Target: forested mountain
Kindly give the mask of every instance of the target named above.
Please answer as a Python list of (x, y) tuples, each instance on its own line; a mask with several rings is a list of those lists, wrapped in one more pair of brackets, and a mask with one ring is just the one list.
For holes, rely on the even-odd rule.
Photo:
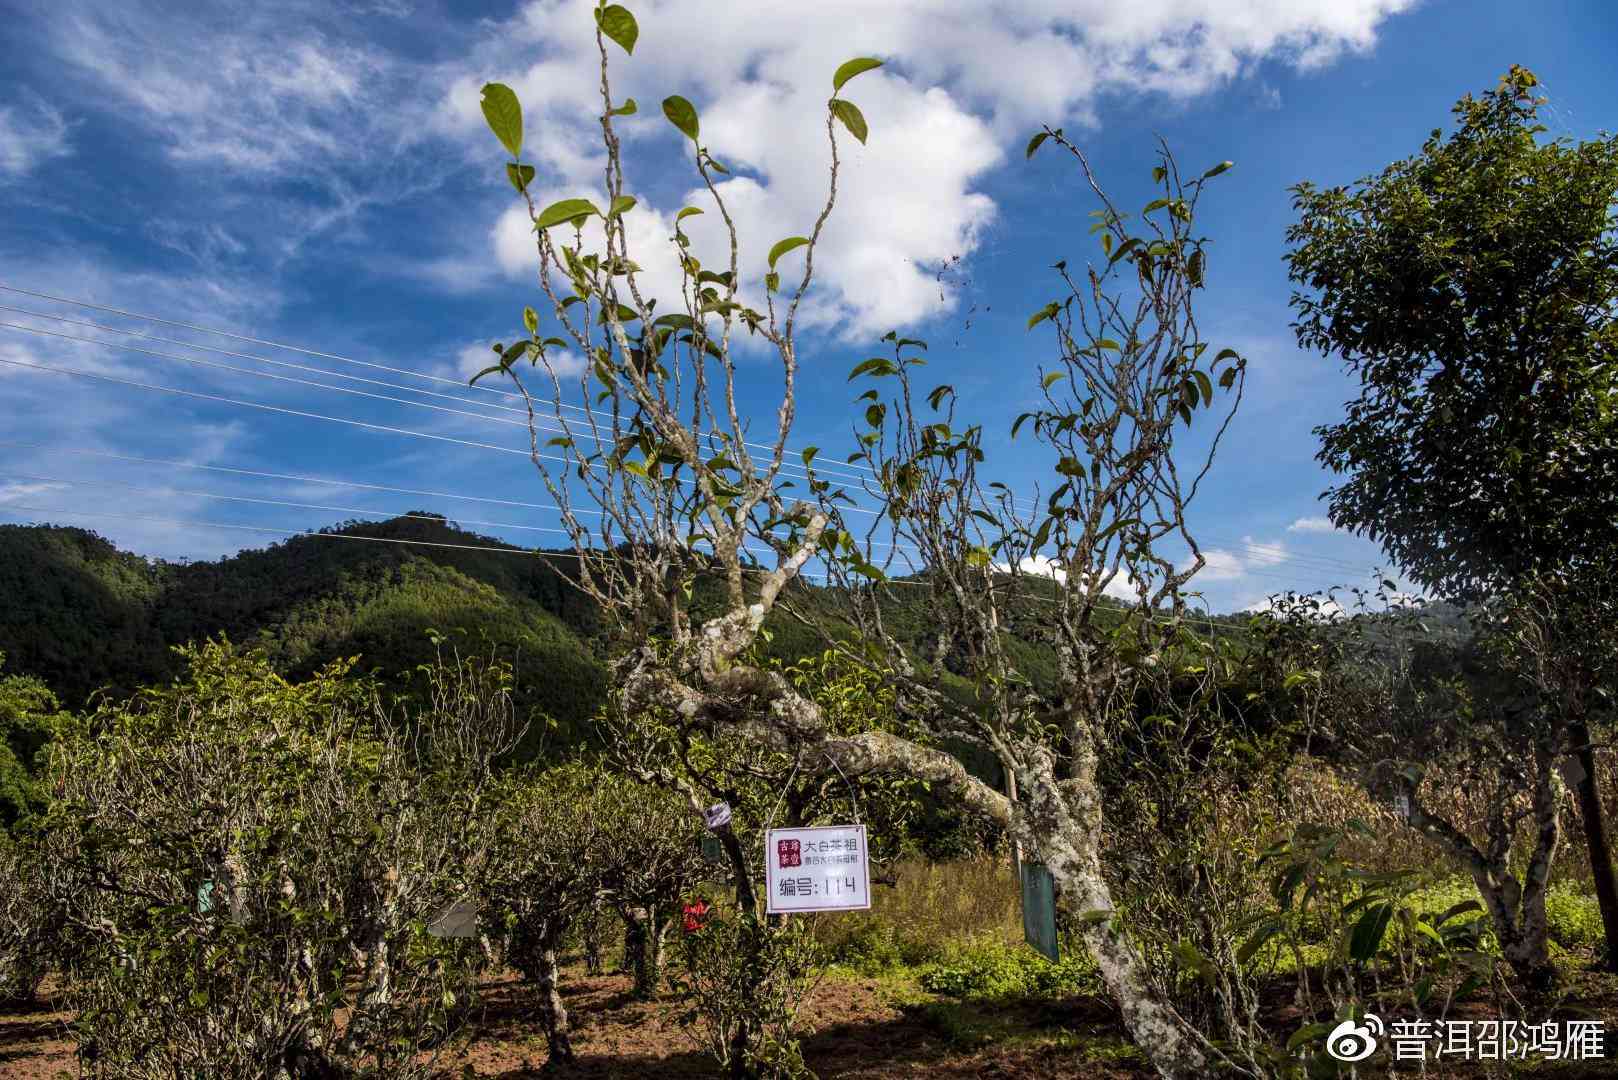
[[(542, 559), (507, 553), (304, 536), (215, 562), (166, 563), (122, 552), (97, 535), (75, 527), (0, 526), (0, 644), (10, 671), (38, 676), (71, 707), (82, 706), (98, 689), (119, 695), (174, 675), (179, 667), (169, 647), (216, 635), (263, 648), (283, 674), (300, 677), (339, 657), (361, 656), (361, 668), (391, 674), (411, 670), (434, 652), (428, 629), (443, 631), (461, 649), (497, 650), (516, 665), (522, 702), (569, 726), (589, 717), (601, 702), (606, 674), (596, 658), (595, 623), (588, 600)], [(443, 519), (399, 518), (379, 523), (347, 523), (328, 531), (346, 536), (491, 547), (499, 542), (462, 531)]]
[[(7, 658), (7, 671), (38, 677), (70, 708), (82, 707), (99, 689), (121, 696), (179, 673), (172, 646), (222, 635), (239, 644), (262, 647), (282, 674), (301, 678), (338, 657), (361, 656), (361, 668), (393, 675), (413, 669), (433, 655), (429, 630), (437, 630), (462, 649), (497, 650), (516, 666), (520, 707), (537, 710), (555, 722), (554, 741), (577, 742), (605, 697), (605, 644), (592, 604), (565, 573), (569, 561), (527, 557), (500, 541), (463, 530), (447, 519), (420, 512), (382, 522), (351, 522), (216, 561), (169, 563), (122, 552), (92, 531), (56, 526), (0, 526), (0, 650)], [(936, 622), (925, 611), (926, 589), (893, 589), (885, 625), (904, 644), (931, 655)], [(1054, 658), (1034, 631), (1044, 607), (1034, 595), (1010, 627), (1020, 669), (1039, 682), (1054, 677)], [(789, 662), (824, 649), (819, 634), (781, 611), (772, 615), (770, 653)], [(797, 606), (827, 610), (824, 590), (800, 585)]]

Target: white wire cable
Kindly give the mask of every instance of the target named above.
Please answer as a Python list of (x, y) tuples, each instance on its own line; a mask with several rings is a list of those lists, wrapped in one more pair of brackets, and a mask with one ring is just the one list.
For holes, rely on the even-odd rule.
[[(399, 518), (436, 521), (443, 520), (443, 516), (406, 511), (377, 510), (233, 495), (180, 488), (160, 488), (103, 480), (89, 481), (27, 473), (7, 471), (3, 474), (15, 479), (69, 486), (111, 488), (161, 496), (179, 496), (289, 508), (380, 517), (386, 519)], [(454, 521), (461, 524), (572, 536), (570, 532), (564, 528), (534, 526), (514, 523), (471, 519), (456, 517)]]
[[(467, 386), (458, 380), (389, 365), (359, 360), (341, 355), (250, 336), (218, 328), (203, 326), (144, 313), (74, 299), (11, 285), (0, 282), (0, 290), (17, 294), (140, 320), (147, 322), (178, 327), (200, 333), (212, 334), (231, 339), (299, 353), (304, 355), (346, 363), (456, 386), (460, 388), (474, 389), (500, 396), (519, 399), (523, 396), (516, 392), (480, 385)], [(1323, 556), (1305, 556), (1291, 556), (1289, 561), (1301, 563), (1305, 560), (1318, 566), (1346, 569), (1364, 573), (1366, 566)], [(874, 478), (874, 471), (870, 466), (845, 462), (831, 467), (855, 474), (838, 480), (842, 482)], [(1259, 556), (1269, 554), (1262, 546), (1209, 536), (1209, 540), (1223, 549), (1237, 548)], [(317, 368), (311, 368), (239, 353), (226, 353), (229, 355), (308, 370), (316, 371), (342, 378), (357, 378)], [(553, 399), (535, 398), (533, 400), (577, 411), (587, 411), (584, 407), (557, 402)], [(97, 324), (80, 324), (95, 326), (106, 331), (144, 337), (154, 337), (139, 332), (101, 326)], [(195, 343), (175, 342), (171, 339), (155, 338), (161, 340), (221, 353), (226, 351)], [(432, 392), (384, 383), (382, 384), (405, 392), (428, 394)], [(63, 317), (34, 312), (24, 312), (40, 317), (56, 319), (66, 322), (72, 322)], [(773, 446), (748, 441), (745, 445), (773, 451)], [(468, 399), (437, 394), (433, 395), (474, 404)], [(1025, 499), (1024, 510), (1036, 509), (1029, 500)], [(5, 306), (6, 310), (23, 312), (26, 310)], [(339, 388), (322, 386), (323, 389), (341, 390)], [(829, 467), (823, 464), (820, 469), (823, 473)], [(50, 332), (18, 327), (35, 332)], [(226, 368), (239, 373), (243, 369)], [(783, 463), (783, 468), (797, 468)], [(112, 343), (92, 342), (96, 344), (108, 345)], [(490, 406), (504, 409), (509, 407), (501, 406)], [(559, 430), (553, 426), (546, 430)], [(491, 421), (498, 418), (485, 417)], [(383, 400), (399, 400), (389, 398)], [(526, 427), (526, 421), (521, 425)]]
[[(292, 383), (335, 392), (344, 393), (517, 427), (528, 431), (528, 420), (518, 421), (421, 402), (378, 394), (291, 377), (250, 370), (193, 357), (183, 357), (116, 342), (106, 342), (8, 322), (0, 321), (0, 326), (33, 334), (57, 338), (93, 346), (116, 348), (169, 360), (228, 371), (234, 373)], [(10, 360), (0, 360), (13, 365), (117, 382), (146, 389), (197, 396), (240, 406), (268, 409), (293, 415), (355, 425), (379, 430), (453, 442), (530, 456), (528, 452), (402, 429), (371, 424), (351, 419), (321, 416), (259, 403), (241, 401), (170, 388), (152, 386), (72, 369), (57, 369)], [(1207, 535), (1210, 545), (1225, 550), (1235, 549), (1270, 560), (1260, 564), (1264, 566), (1288, 564), (1319, 572), (1347, 570), (1359, 573), (1370, 573), (1370, 567), (1322, 556), (1292, 555), (1279, 559), (1273, 559), (1274, 547), (1233, 541)], [(807, 473), (793, 465), (783, 462), (784, 475), (791, 479), (807, 479)], [(309, 371), (324, 371), (302, 365), (270, 360), (264, 362)], [(555, 422), (536, 418), (536, 426), (547, 425), (544, 430), (555, 431), (563, 430)], [(866, 507), (851, 506), (846, 508), (858, 513), (875, 514), (880, 512)], [(1282, 580), (1278, 575), (1262, 573), (1250, 568), (1244, 568), (1245, 573)], [(541, 453), (540, 459), (565, 463), (566, 459)], [(428, 392), (417, 391), (387, 383), (379, 384), (408, 392)], [(245, 354), (227, 353), (234, 356), (246, 356), (250, 359), (263, 359)], [(0, 310), (23, 310), (0, 304)], [(356, 378), (338, 373), (325, 372), (339, 377)], [(888, 545), (883, 547), (913, 547), (913, 545)], [(112, 329), (93, 324), (78, 324), (93, 326), (100, 329)], [(226, 350), (209, 350), (221, 353)], [(446, 398), (450, 395), (434, 395)]]
[[(495, 410), (524, 417), (519, 421), (450, 409), (443, 410), (461, 415), (528, 428), (529, 409), (469, 399), (464, 397), (331, 370), (108, 325), (0, 303), (0, 310), (78, 327), (143, 339), (328, 377)], [(277, 378), (270, 374), (136, 347), (121, 343), (81, 337), (0, 321), (0, 327), (63, 338), (67, 340), (136, 352), (164, 359), (259, 377)], [(855, 482), (870, 478), (841, 465), (822, 463), (816, 470), (837, 482)], [(295, 379), (285, 380), (327, 390), (359, 394), (395, 403), (433, 407), (429, 404)], [(561, 432), (565, 430), (556, 420), (536, 413), (533, 418), (536, 425), (550, 432)], [(789, 461), (783, 461), (783, 469), (791, 470), (793, 478), (807, 478), (807, 472)], [(553, 399), (533, 397), (535, 404), (553, 404)], [(748, 443), (747, 445), (774, 449), (763, 444)], [(575, 427), (574, 435), (583, 433)]]
[[(458, 380), (395, 366), (360, 360), (341, 355), (250, 336), (230, 331), (60, 296), (0, 282), (0, 291), (18, 294), (163, 325), (167, 325), (301, 354), (466, 388), (520, 400), (523, 394), (481, 384), (467, 385)], [(580, 412), (588, 412), (586, 407), (544, 398), (534, 398), (533, 400)], [(747, 446), (774, 452), (773, 444), (744, 441)], [(844, 464), (844, 468), (850, 471), (857, 468), (870, 473), (869, 467)]]
[[(530, 430), (528, 420), (515, 420), (408, 399), (267, 372), (256, 371), (194, 357), (185, 357), (118, 342), (107, 342), (9, 322), (0, 320), (0, 327), (102, 348), (111, 348), (202, 367), (393, 403), (520, 428), (526, 432)], [(551, 434), (567, 431), (558, 421), (536, 416), (533, 425)], [(782, 462), (782, 472), (788, 479), (805, 480), (810, 478), (807, 472), (788, 462)], [(587, 433), (574, 431), (573, 436), (587, 438), (600, 443), (599, 439)], [(320, 370), (293, 364), (288, 366), (305, 370)]]
[[(46, 444), (14, 440), (0, 440), (0, 446), (16, 447), (129, 462), (208, 471), (259, 478), (318, 484), (347, 488), (380, 491), (424, 497), (441, 498), (539, 510), (561, 511), (557, 505), (383, 485), (366, 482), (291, 474), (121, 454), (84, 448), (57, 447)], [(575, 513), (601, 515), (601, 510), (575, 509)]]

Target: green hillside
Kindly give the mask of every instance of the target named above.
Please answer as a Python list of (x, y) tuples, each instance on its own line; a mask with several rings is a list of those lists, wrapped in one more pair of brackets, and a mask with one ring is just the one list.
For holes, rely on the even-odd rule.
[[(360, 655), (363, 667), (396, 673), (410, 670), (433, 654), (428, 629), (444, 631), (460, 649), (497, 650), (517, 667), (521, 706), (555, 718), (563, 729), (555, 737), (571, 741), (570, 729), (593, 714), (604, 697), (605, 675), (592, 643), (596, 621), (585, 597), (542, 559), (507, 554), (305, 536), (217, 561), (173, 565), (121, 552), (95, 534), (77, 528), (7, 526), (0, 529), (0, 579), (7, 601), (0, 611), (0, 648), (9, 658), (8, 668), (39, 677), (70, 706), (82, 706), (97, 689), (120, 695), (176, 673), (171, 646), (215, 635), (263, 648), (282, 672), (299, 677), (338, 657)], [(380, 523), (348, 523), (331, 531), (376, 538), (490, 546), (497, 542), (459, 530), (441, 519), (400, 518)]]
[[(0, 526), (0, 647), (11, 671), (39, 678), (70, 708), (82, 707), (98, 689), (120, 696), (178, 673), (171, 646), (218, 636), (263, 649), (282, 674), (302, 678), (335, 658), (359, 655), (363, 667), (392, 675), (412, 670), (433, 655), (429, 629), (445, 633), (458, 649), (496, 650), (516, 666), (520, 708), (539, 712), (555, 723), (554, 731), (531, 731), (529, 753), (543, 734), (559, 747), (583, 739), (607, 689), (602, 626), (591, 603), (566, 574), (567, 558), (552, 563), (424, 512), (382, 522), (351, 522), (216, 561), (169, 564), (120, 551), (92, 531), (56, 526)], [(1038, 633), (1052, 598), (1030, 595), (1008, 613), (1008, 643), (1022, 672), (1039, 685), (1055, 677), (1054, 655)], [(895, 588), (885, 606), (887, 630), (919, 655), (932, 655), (938, 646), (924, 588)], [(780, 610), (772, 615), (767, 653), (787, 663), (823, 651), (820, 634)], [(794, 605), (836, 627), (835, 596), (824, 589), (798, 584), (791, 592)], [(966, 701), (973, 695), (968, 681), (951, 673), (947, 652), (939, 685)], [(495, 551), (426, 546), (422, 543), (504, 549)], [(973, 762), (973, 768), (994, 771), (992, 762)]]

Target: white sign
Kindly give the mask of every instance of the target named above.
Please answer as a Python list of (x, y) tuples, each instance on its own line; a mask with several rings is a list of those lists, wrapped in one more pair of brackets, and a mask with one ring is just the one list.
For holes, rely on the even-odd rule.
[(732, 813), (730, 805), (726, 802), (720, 802), (706, 809), (702, 814), (705, 825), (709, 830), (717, 830), (730, 822)]
[(471, 901), (458, 901), (451, 904), (438, 913), (428, 925), (429, 935), (442, 938), (470, 938), (476, 936), (478, 905)]
[(866, 827), (861, 825), (768, 830), (766, 837), (765, 865), (768, 914), (831, 910), (861, 910), (871, 908)]
[(1395, 797), (1395, 812), (1401, 821), (1408, 822), (1411, 810), (1409, 797), (1404, 794), (1400, 794)]

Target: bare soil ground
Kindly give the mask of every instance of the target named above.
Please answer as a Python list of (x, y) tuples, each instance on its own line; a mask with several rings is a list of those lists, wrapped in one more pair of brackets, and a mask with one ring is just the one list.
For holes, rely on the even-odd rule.
[[(1050, 1078), (1137, 1080), (1151, 1075), (1138, 1051), (1127, 1042), (1110, 1006), (1091, 998), (1013, 1003), (963, 1003), (936, 999), (890, 980), (832, 977), (821, 983), (803, 1014), (812, 1033), (804, 1041), (806, 1063), (824, 1080), (892, 1080), (923, 1076), (940, 1080)], [(542, 1074), (567, 1080), (652, 1077), (690, 1078), (715, 1076), (715, 1066), (674, 1023), (672, 1003), (634, 1001), (626, 975), (589, 976), (577, 967), (563, 973), (564, 998), (572, 1016), (577, 1063)], [(547, 1056), (526, 989), (510, 974), (490, 978), (470, 1033), (438, 1055), (444, 1078), (471, 1076), (512, 1080), (540, 1076)], [(53, 986), (47, 983), (41, 1003), (24, 1009), (0, 1006), (0, 1076), (10, 1080), (50, 1080), (78, 1075), (73, 1047)], [(1618, 1079), (1618, 1059), (1596, 1062), (1428, 1063), (1424, 1076), (1437, 1078), (1526, 1076), (1573, 1080)], [(1554, 1015), (1605, 1017), (1609, 1043), (1618, 1043), (1618, 978), (1580, 973)], [(1360, 1066), (1360, 1077), (1390, 1076), (1387, 1065)], [(1455, 1016), (1480, 1018), (1492, 1011), (1478, 1006), (1459, 1010)], [(1423, 1075), (1412, 1067), (1391, 1075)]]

